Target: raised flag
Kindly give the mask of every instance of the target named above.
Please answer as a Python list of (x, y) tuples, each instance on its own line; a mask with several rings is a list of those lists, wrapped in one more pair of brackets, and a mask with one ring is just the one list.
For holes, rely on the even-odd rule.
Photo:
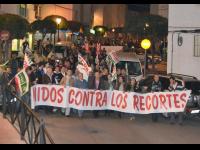
[(23, 68), (25, 69), (33, 64), (32, 60), (31, 60), (27, 54), (28, 53), (25, 53), (24, 60)]
[(78, 64), (77, 68), (79, 71), (79, 72), (83, 73), (84, 79), (87, 80), (88, 80), (89, 74), (91, 71), (92, 70), (91, 67), (89, 67), (87, 63), (81, 55), (79, 53), (78, 57), (78, 61), (79, 65)]
[(25, 69), (21, 70), (15, 77), (15, 79), (16, 87), (20, 95), (21, 96), (22, 96), (28, 92), (29, 90), (29, 78), (25, 70)]
[(117, 55), (116, 56), (116, 52), (110, 52), (112, 53), (108, 53), (110, 54), (108, 55), (111, 60), (114, 64), (117, 64), (119, 61), (119, 59)]

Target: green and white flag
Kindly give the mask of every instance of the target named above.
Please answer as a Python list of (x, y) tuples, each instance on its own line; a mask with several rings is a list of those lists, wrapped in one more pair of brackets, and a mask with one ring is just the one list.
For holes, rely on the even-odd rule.
[(21, 96), (22, 96), (28, 92), (29, 90), (29, 78), (25, 70), (26, 69), (21, 70), (15, 77), (16, 87), (20, 95)]

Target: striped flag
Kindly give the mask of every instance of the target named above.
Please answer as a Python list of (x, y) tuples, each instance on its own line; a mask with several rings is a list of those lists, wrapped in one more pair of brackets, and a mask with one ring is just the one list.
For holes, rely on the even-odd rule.
[(22, 70), (14, 77), (16, 85), (17, 91), (19, 92), (20, 96), (22, 96), (28, 92), (29, 90), (29, 78), (24, 68), (23, 70)]
[(23, 68), (25, 68), (25, 69), (33, 64), (32, 60), (31, 60), (27, 54), (28, 53), (25, 53), (24, 60)]
[(84, 79), (87, 80), (88, 80), (89, 74), (91, 71), (92, 70), (91, 67), (89, 67), (87, 63), (81, 55), (79, 53), (78, 57), (78, 61), (79, 65), (78, 64), (77, 68), (79, 71), (79, 72), (83, 73)]
[(114, 64), (117, 64), (119, 61), (119, 59), (117, 55), (116, 56), (116, 52), (111, 52), (110, 54), (109, 52), (109, 57)]

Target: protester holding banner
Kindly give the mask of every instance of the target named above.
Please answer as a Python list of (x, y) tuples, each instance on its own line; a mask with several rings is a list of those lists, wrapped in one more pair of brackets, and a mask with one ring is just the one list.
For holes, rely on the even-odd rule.
[[(154, 75), (154, 80), (151, 87), (151, 92), (161, 92), (162, 88), (162, 85), (160, 81), (159, 80), (159, 76), (158, 75)], [(159, 114), (157, 113), (153, 113), (152, 116), (152, 120), (153, 122), (157, 122), (159, 117)]]
[(53, 82), (53, 77), (52, 79), (53, 74), (53, 70), (51, 66), (48, 66), (47, 70), (43, 77), (43, 82), (41, 83), (46, 84), (52, 84)]
[[(126, 86), (126, 92), (138, 92), (139, 88), (138, 84), (135, 78), (132, 78), (131, 80), (130, 78)], [(132, 113), (131, 116), (130, 120), (135, 120), (135, 117)]]
[[(168, 89), (170, 92), (183, 91), (184, 90), (184, 86), (181, 85), (177, 83), (174, 77), (172, 75), (169, 80), (170, 80), (170, 85)], [(176, 113), (171, 113), (169, 114), (170, 116), (170, 122), (171, 124), (175, 124), (176, 118), (175, 120), (176, 115)], [(179, 125), (182, 125), (183, 123), (183, 113), (181, 112), (179, 113), (177, 113), (178, 117), (178, 121)]]
[[(126, 87), (124, 79), (122, 76), (120, 76), (117, 81), (116, 85), (115, 86), (115, 90), (116, 90), (120, 91), (125, 92), (125, 87)], [(118, 117), (121, 118), (122, 117), (122, 113), (120, 112), (118, 112)]]
[(52, 83), (54, 84), (58, 84), (56, 85), (60, 84), (60, 82), (63, 77), (62, 73), (60, 72), (60, 68), (61, 67), (57, 66), (56, 65), (55, 70), (52, 76)]
[[(66, 74), (62, 79), (60, 83), (60, 85), (67, 87), (67, 86), (74, 87), (74, 84), (75, 80), (72, 76), (72, 70), (68, 70), (67, 72), (67, 76)], [(66, 109), (62, 109), (62, 113), (66, 115), (65, 116), (69, 117), (70, 115), (70, 110), (71, 110), (68, 106)]]
[[(83, 79), (83, 75), (84, 74), (80, 73), (78, 75), (78, 80), (75, 81), (75, 86), (76, 88), (87, 89), (88, 88), (87, 83), (87, 81)], [(78, 115), (81, 119), (83, 116), (84, 111), (82, 110), (78, 110)]]
[[(100, 73), (97, 71), (96, 71), (94, 76), (90, 76), (90, 80), (88, 80), (88, 89), (99, 90), (103, 90), (103, 85), (104, 87), (103, 83), (103, 79), (100, 77)], [(95, 118), (98, 118), (99, 116), (99, 111), (93, 111), (93, 114)]]

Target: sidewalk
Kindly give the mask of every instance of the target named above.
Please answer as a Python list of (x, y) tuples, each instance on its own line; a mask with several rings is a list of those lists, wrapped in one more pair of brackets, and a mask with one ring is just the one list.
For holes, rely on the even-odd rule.
[(3, 119), (3, 117), (1, 113), (0, 114), (0, 144), (25, 144), (24, 141), (20, 140), (20, 136), (13, 126), (9, 123), (7, 119)]

